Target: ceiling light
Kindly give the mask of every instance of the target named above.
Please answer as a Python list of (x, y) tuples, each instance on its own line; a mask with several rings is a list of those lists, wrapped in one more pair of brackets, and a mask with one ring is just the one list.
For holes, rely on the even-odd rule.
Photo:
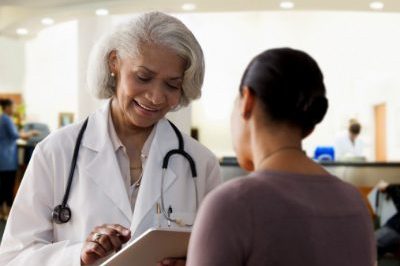
[(17, 34), (20, 35), (27, 35), (28, 34), (28, 30), (25, 28), (18, 28), (16, 31)]
[(383, 9), (384, 5), (384, 3), (383, 2), (375, 1), (373, 2), (371, 2), (369, 6), (370, 6), (371, 9), (375, 10), (379, 10)]
[(284, 1), (280, 3), (280, 7), (283, 9), (290, 9), (294, 8), (294, 3), (289, 1)]
[(47, 26), (50, 25), (54, 24), (54, 20), (51, 18), (43, 18), (41, 21), (42, 24)]
[(95, 13), (96, 13), (97, 16), (105, 16), (109, 14), (109, 10), (105, 9), (97, 9)]
[(195, 4), (193, 3), (186, 3), (182, 5), (182, 9), (186, 11), (192, 11), (196, 9), (197, 8)]

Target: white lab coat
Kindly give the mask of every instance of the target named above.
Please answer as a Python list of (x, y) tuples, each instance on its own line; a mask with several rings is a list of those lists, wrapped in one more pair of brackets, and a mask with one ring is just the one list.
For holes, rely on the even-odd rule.
[(364, 153), (365, 145), (364, 141), (358, 136), (353, 143), (351, 140), (348, 132), (344, 132), (342, 133), (336, 137), (334, 146), (335, 148), (335, 154), (336, 160), (346, 159), (350, 159), (356, 157), (364, 157), (365, 155)]
[[(159, 217), (156, 213), (156, 203), (160, 201), (161, 185), (162, 160), (167, 151), (178, 148), (178, 141), (176, 135), (166, 119), (159, 121), (156, 126), (156, 131), (145, 166), (141, 185), (133, 214), (121, 173), (107, 129), (107, 122), (110, 104), (106, 105), (91, 115), (82, 142), (68, 202), (72, 212), (72, 218), (68, 223), (59, 225), (52, 222), (51, 213), (54, 207), (61, 203), (65, 192), (74, 145), (82, 122), (64, 128), (55, 132), (37, 146), (26, 172), (14, 202), (5, 231), (0, 249), (0, 265), (80, 265), (80, 254), (83, 242), (94, 227), (106, 224), (120, 224), (132, 230), (132, 240), (151, 227), (159, 225)], [(181, 156), (174, 155), (171, 159), (165, 176), (164, 197), (166, 206), (172, 205), (173, 211), (172, 215), (189, 223), (195, 219), (195, 189), (187, 161)], [(198, 176), (197, 181), (200, 202), (208, 192), (221, 183), (219, 164), (215, 156), (207, 149), (183, 133), (186, 152), (192, 156), (196, 164)], [(166, 226), (166, 220), (161, 215), (161, 225)]]

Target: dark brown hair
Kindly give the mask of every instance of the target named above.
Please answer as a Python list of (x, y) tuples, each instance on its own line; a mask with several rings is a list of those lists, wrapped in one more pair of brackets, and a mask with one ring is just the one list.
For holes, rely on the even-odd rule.
[(328, 101), (325, 95), (325, 87), (323, 81), (323, 75), (316, 61), (305, 52), (289, 48), (278, 48), (265, 51), (255, 57), (250, 63), (246, 69), (241, 82), (240, 91), (241, 93), (244, 86), (248, 86), (262, 102), (267, 115), (272, 121), (283, 122), (287, 122), (298, 126), (306, 133), (313, 129), (323, 118), (327, 111), (328, 105)]
[(353, 134), (358, 135), (360, 133), (361, 129), (361, 125), (357, 122), (350, 124), (349, 129), (349, 131)]
[(13, 102), (9, 99), (0, 99), (0, 105), (2, 109), (3, 110), (8, 107), (13, 105)]

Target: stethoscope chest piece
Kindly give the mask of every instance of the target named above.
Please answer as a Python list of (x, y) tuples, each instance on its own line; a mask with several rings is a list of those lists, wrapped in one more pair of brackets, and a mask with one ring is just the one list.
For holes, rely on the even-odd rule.
[(71, 218), (71, 211), (69, 207), (68, 206), (64, 206), (60, 204), (61, 205), (57, 205), (52, 212), (52, 218), (55, 223), (60, 224), (67, 223)]

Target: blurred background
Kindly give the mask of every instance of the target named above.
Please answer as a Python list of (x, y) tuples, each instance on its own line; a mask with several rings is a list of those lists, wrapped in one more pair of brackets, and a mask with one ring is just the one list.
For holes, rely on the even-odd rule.
[(187, 132), (192, 128), (197, 129), (199, 140), (220, 156), (233, 155), (229, 130), (229, 117), (233, 100), (237, 93), (241, 75), (246, 65), (254, 55), (268, 48), (287, 46), (304, 50), (315, 58), (324, 72), (330, 106), (327, 116), (311, 137), (307, 140), (304, 147), (311, 157), (317, 146), (332, 146), (338, 133), (347, 129), (349, 119), (355, 118), (362, 124), (361, 136), (365, 143), (365, 158), (370, 161), (400, 161), (400, 74), (400, 54), (397, 49), (400, 45), (400, 1), (371, 2), (367, 0), (347, 1), (324, 1), (302, 0), (291, 2), (269, 1), (204, 1), (152, 1), (36, 0), (0, 0), (0, 97), (13, 96), (18, 106), (18, 122), (21, 126), (27, 122), (39, 122), (47, 124), (52, 131), (66, 122), (80, 120), (102, 104), (92, 98), (86, 89), (85, 75), (88, 56), (94, 42), (103, 34), (122, 21), (140, 12), (152, 10), (159, 10), (171, 13), (184, 21), (200, 41), (205, 53), (206, 63), (206, 74), (202, 97), (189, 108), (171, 116), (178, 116), (181, 128)]
[[(400, 182), (400, 1), (339, 0), (333, 1), (297, 0), (292, 2), (273, 0), (199, 0), (188, 2), (181, 0), (98, 1), (94, 0), (0, 0), (0, 99), (12, 99), (15, 104), (14, 121), (19, 129), (37, 129), (35, 125), (46, 126), (41, 130), (42, 137), (62, 126), (81, 120), (103, 103), (94, 99), (86, 89), (86, 69), (88, 57), (95, 41), (119, 23), (143, 11), (160, 10), (171, 14), (182, 20), (193, 32), (198, 39), (205, 53), (206, 73), (201, 99), (196, 101), (189, 107), (168, 115), (184, 132), (192, 135), (218, 155), (223, 167), (224, 180), (242, 173), (235, 160), (231, 142), (229, 125), (231, 108), (238, 91), (240, 78), (248, 62), (258, 53), (266, 49), (276, 47), (291, 47), (304, 50), (317, 60), (324, 74), (330, 106), (326, 117), (311, 136), (306, 140), (303, 147), (309, 156), (318, 159), (318, 150), (329, 155), (322, 164), (333, 173), (355, 184), (365, 196), (381, 178), (393, 183)], [(346, 135), (350, 120), (356, 120), (362, 127), (358, 137), (363, 143), (361, 154), (349, 154), (341, 160), (333, 155), (337, 140), (342, 135)], [(26, 149), (30, 144), (21, 140), (19, 144), (19, 181), (27, 164)]]

